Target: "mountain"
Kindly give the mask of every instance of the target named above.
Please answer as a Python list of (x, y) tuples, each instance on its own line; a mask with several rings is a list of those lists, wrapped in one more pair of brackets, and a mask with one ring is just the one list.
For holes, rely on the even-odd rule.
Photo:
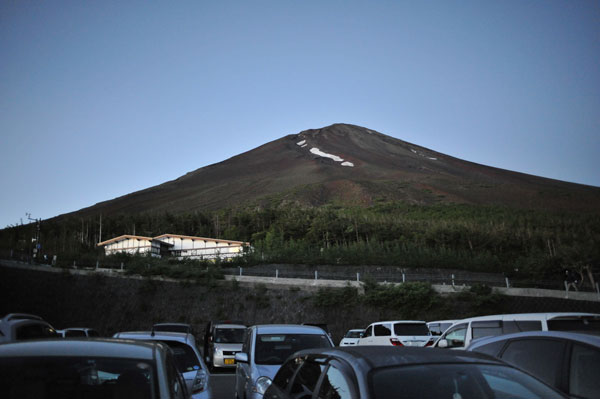
[(73, 213), (79, 215), (133, 213), (168, 210), (174, 212), (218, 209), (224, 207), (258, 204), (267, 201), (290, 201), (310, 205), (319, 205), (331, 202), (360, 205), (367, 205), (382, 200), (402, 200), (417, 204), (460, 203), (490, 205), (494, 204), (512, 207), (580, 211), (600, 211), (600, 188), (555, 180), (501, 169), (465, 161), (358, 126), (346, 124), (335, 124), (324, 128), (307, 130), (278, 139), (219, 163), (200, 168), (172, 181), (94, 205)]

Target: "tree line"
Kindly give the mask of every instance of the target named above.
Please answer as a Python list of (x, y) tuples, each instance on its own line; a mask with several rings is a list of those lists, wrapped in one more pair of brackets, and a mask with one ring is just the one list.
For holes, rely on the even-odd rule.
[(151, 237), (167, 233), (251, 242), (252, 250), (235, 262), (250, 266), (261, 263), (352, 265), (391, 265), (404, 267), (447, 268), (504, 273), (509, 277), (518, 271), (521, 276), (559, 276), (566, 268), (597, 273), (600, 262), (600, 215), (591, 213), (522, 209), (494, 206), (479, 206), (459, 204), (422, 206), (398, 202), (382, 202), (368, 207), (351, 207), (333, 204), (317, 207), (288, 203), (251, 207), (181, 213), (162, 212), (86, 217), (69, 216), (42, 221), (39, 225), (39, 240), (35, 241), (37, 225), (32, 223), (0, 230), (0, 244), (4, 253), (31, 254), (36, 244), (40, 244), (39, 254), (58, 255), (60, 260), (103, 257), (103, 251), (95, 245), (99, 242), (125, 234)]

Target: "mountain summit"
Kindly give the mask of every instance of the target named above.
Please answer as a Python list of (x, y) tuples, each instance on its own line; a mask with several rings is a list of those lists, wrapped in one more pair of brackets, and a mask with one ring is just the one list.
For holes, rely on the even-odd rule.
[(544, 178), (486, 166), (462, 160), (361, 127), (347, 124), (335, 124), (319, 129), (308, 130), (286, 136), (224, 161), (198, 169), (172, 181), (95, 205), (77, 212), (84, 214), (101, 212), (105, 214), (134, 213), (149, 211), (170, 211), (175, 212), (218, 209), (224, 207), (254, 204), (272, 200), (297, 202), (309, 205), (319, 205), (331, 202), (358, 205), (368, 205), (380, 200), (403, 200), (415, 204), (458, 203), (490, 205), (494, 204), (514, 207), (600, 211), (600, 188)]

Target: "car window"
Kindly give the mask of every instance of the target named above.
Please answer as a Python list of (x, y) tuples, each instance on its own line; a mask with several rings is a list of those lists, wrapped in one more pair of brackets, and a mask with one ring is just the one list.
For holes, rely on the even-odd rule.
[(297, 369), (302, 363), (302, 359), (298, 358), (294, 358), (289, 360), (280, 368), (275, 377), (273, 381), (273, 385), (279, 387), (282, 392), (285, 392), (294, 374)]
[(98, 331), (94, 330), (88, 330), (88, 336), (91, 337), (99, 337), (100, 335)]
[(563, 331), (578, 332), (597, 335), (600, 335), (600, 319), (592, 318), (584, 318), (580, 319), (572, 319), (552, 320), (548, 320), (548, 330), (553, 331)]
[(217, 328), (215, 333), (215, 337), (214, 339), (215, 343), (242, 343), (244, 336), (244, 328)]
[(254, 363), (259, 364), (263, 364), (280, 365), (291, 355), (295, 352), (303, 349), (318, 348), (326, 348), (332, 346), (326, 335), (312, 334), (258, 334), (255, 345), (255, 356)]
[(32, 357), (0, 358), (0, 385), (2, 389), (1, 397), (8, 399), (37, 398), (75, 398), (149, 399), (158, 397), (155, 384), (156, 370), (149, 361), (140, 359), (132, 359), (97, 357), (68, 356), (54, 356), (50, 357)]
[(472, 349), (475, 353), (476, 352), (487, 354), (492, 356), (497, 357), (504, 346), (506, 342), (505, 340), (502, 340), (494, 342), (484, 345), (478, 346)]
[(361, 332), (359, 331), (348, 331), (345, 336), (345, 338), (360, 338)]
[(168, 341), (160, 341), (170, 347), (173, 353), (174, 357), (174, 361), (178, 370), (182, 373), (200, 369), (201, 368), (199, 359), (193, 349), (187, 344), (175, 341)]
[(55, 330), (43, 324), (31, 324), (27, 325), (21, 326), (16, 329), (16, 340), (26, 340), (40, 338), (57, 337), (58, 335)]
[(65, 337), (86, 337), (86, 335), (85, 331), (81, 330), (68, 330), (66, 331), (65, 332)]
[(322, 381), (317, 398), (322, 399), (352, 399), (351, 383), (346, 375), (334, 364), (330, 364)]
[(572, 348), (571, 359), (569, 374), (569, 393), (571, 396), (585, 398), (597, 398), (600, 391), (600, 378), (597, 376), (600, 369), (600, 351), (599, 349), (584, 345), (574, 344)]
[(464, 347), (465, 342), (465, 338), (467, 330), (467, 325), (468, 324), (464, 323), (451, 328), (445, 333), (444, 337), (448, 343), (448, 347)]
[(376, 324), (373, 329), (375, 337), (376, 336), (391, 336), (391, 324)]
[(564, 358), (564, 354), (563, 350), (565, 345), (563, 341), (547, 339), (522, 339), (510, 341), (501, 355), (501, 359), (536, 376), (538, 378), (550, 385), (554, 386), (558, 386), (558, 381), (560, 374), (560, 369)]
[(295, 399), (309, 399), (311, 398), (324, 366), (309, 360), (307, 360), (302, 362), (298, 371), (295, 375), (290, 391), (291, 396)]
[(472, 330), (472, 338), (475, 339), (488, 336), (493, 336), (502, 335), (502, 321), (498, 320), (489, 320), (491, 321), (486, 321), (472, 322), (471, 326)]
[(372, 336), (373, 328), (373, 327), (371, 324), (366, 330), (363, 336), (364, 337), (368, 337)]
[(186, 389), (182, 380), (180, 373), (177, 368), (173, 361), (173, 356), (168, 352), (166, 359), (167, 376), (168, 382), (168, 386), (171, 398), (176, 399), (184, 399), (187, 395), (185, 391)]
[(394, 331), (395, 335), (402, 336), (423, 336), (430, 335), (429, 329), (427, 327), (426, 323), (394, 323)]
[(370, 386), (374, 393), (373, 398), (397, 398), (468, 399), (472, 398), (481, 399), (555, 399), (563, 397), (544, 384), (532, 377), (515, 369), (499, 365), (477, 364), (437, 364), (391, 367), (376, 369), (370, 375)]
[(512, 320), (510, 321), (504, 321), (502, 328), (503, 334), (515, 333), (519, 332), (530, 331), (542, 331), (542, 326), (541, 321), (537, 320)]

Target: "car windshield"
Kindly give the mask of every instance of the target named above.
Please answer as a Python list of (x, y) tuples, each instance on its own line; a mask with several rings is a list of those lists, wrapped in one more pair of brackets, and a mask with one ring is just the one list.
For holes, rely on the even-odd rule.
[(131, 359), (98, 358), (76, 357), (16, 357), (0, 359), (0, 387), (2, 387), (2, 397), (9, 399), (32, 398), (40, 399), (61, 398), (132, 398), (149, 399), (158, 397), (155, 380), (156, 372), (152, 364), (144, 360)]
[(193, 349), (187, 344), (176, 341), (164, 341), (160, 341), (167, 345), (171, 348), (174, 355), (176, 365), (179, 371), (182, 373), (200, 369), (201, 368), (199, 359)]
[(374, 394), (373, 398), (384, 399), (397, 397), (416, 398), (432, 398), (465, 399), (471, 398), (486, 399), (504, 398), (517, 399), (558, 399), (564, 397), (536, 379), (518, 370), (509, 367), (498, 365), (470, 364), (435, 364), (431, 365), (403, 366), (378, 369), (371, 373), (370, 382), (371, 389)]
[(257, 336), (255, 352), (255, 363), (258, 364), (278, 365), (282, 364), (289, 356), (297, 351), (305, 349), (331, 347), (331, 344), (326, 335), (310, 334), (264, 334)]
[(346, 335), (345, 334), (345, 338), (360, 338), (361, 332), (362, 331), (348, 331)]
[(215, 332), (215, 343), (243, 343), (245, 328), (217, 328)]
[(426, 323), (395, 323), (394, 326), (394, 333), (398, 336), (421, 336), (430, 335), (430, 333)]

